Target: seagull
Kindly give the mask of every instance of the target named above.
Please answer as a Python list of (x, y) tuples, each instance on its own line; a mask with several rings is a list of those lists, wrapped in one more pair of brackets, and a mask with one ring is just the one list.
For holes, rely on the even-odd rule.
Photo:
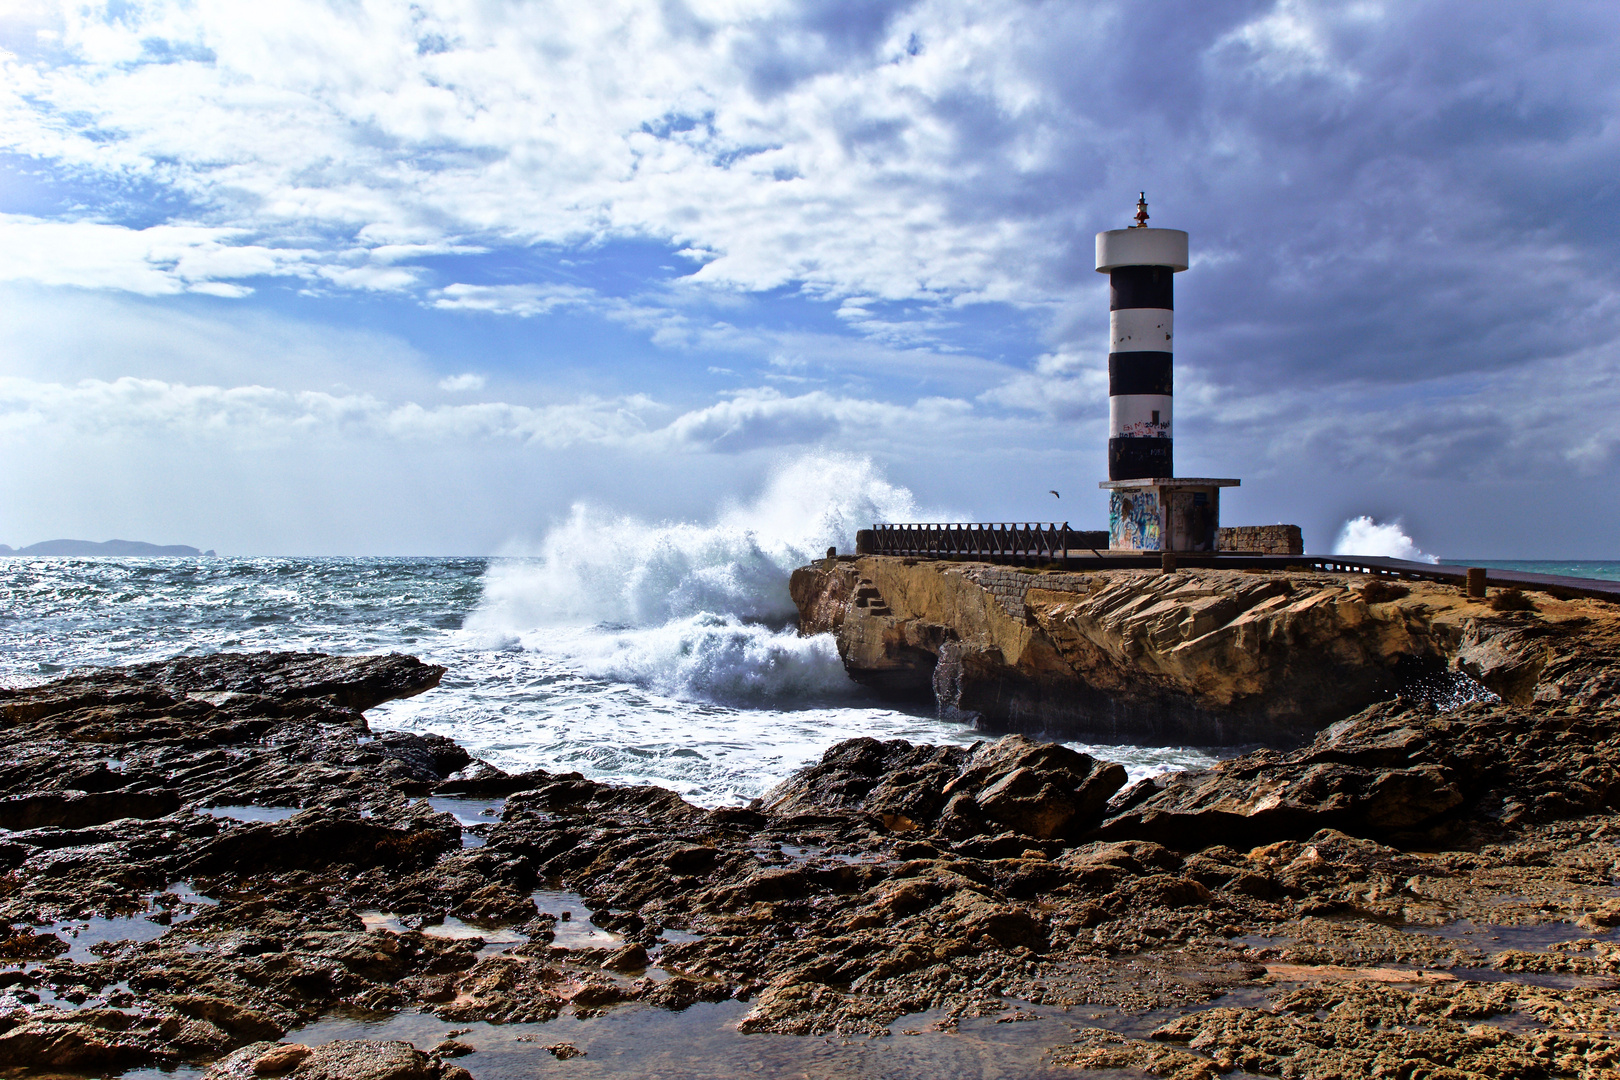
[(1049, 489), (1049, 493), (1053, 495), (1054, 497), (1061, 498), (1058, 491)]

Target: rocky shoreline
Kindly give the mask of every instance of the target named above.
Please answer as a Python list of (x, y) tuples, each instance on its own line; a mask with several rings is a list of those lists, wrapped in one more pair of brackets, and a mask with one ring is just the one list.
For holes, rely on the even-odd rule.
[(1094, 741), (1157, 744), (1300, 746), (1331, 723), (1393, 696), (1455, 698), (1460, 687), (1521, 704), (1612, 699), (1620, 687), (1620, 623), (1612, 604), (1598, 600), (1560, 600), (1503, 589), (1477, 600), (1451, 585), (1324, 572), (1202, 569), (1081, 572), (878, 556), (832, 558), (794, 571), (790, 585), (804, 634), (832, 633), (850, 677), (891, 698), (930, 703), (979, 716), (999, 729)]
[[(841, 743), (751, 807), (697, 808), (661, 788), (605, 786), (574, 774), (506, 774), (438, 737), (371, 731), (363, 710), (434, 687), (444, 670), (404, 656), (224, 655), (78, 674), (40, 687), (0, 691), (0, 916), (0, 1076), (101, 1076), (155, 1065), (210, 1077), (487, 1078), (488, 1033), (520, 1029), (529, 1068), (602, 1076), (585, 1037), (547, 1038), (548, 1023), (582, 1033), (639, 1011), (723, 1010), (746, 1038), (795, 1035), (806, 1048), (889, 1034), (902, 1044), (974, 1030), (991, 1057), (1021, 1029), (1040, 1032), (1040, 1075), (1532, 1076), (1620, 1076), (1620, 887), (1620, 715), (1612, 701), (1611, 614), (1536, 597), (1530, 611), (1496, 611), (1418, 591), (1363, 606), (1391, 605), (1503, 693), (1447, 711), (1411, 697), (1359, 706), (1293, 751), (1255, 750), (1207, 771), (1129, 785), (1120, 766), (1015, 734), (961, 749), (859, 739)], [(424, 1017), (436, 1035), (420, 1045), (371, 1038), (302, 1039), (337, 1016)], [(796, 1074), (858, 1075), (825, 1054), (806, 1052)], [(649, 1075), (715, 1075), (696, 1065)]]

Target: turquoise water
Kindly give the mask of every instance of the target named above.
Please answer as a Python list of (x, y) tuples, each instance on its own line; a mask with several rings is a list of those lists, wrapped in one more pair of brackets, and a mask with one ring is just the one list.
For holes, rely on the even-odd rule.
[(1509, 570), (1530, 573), (1588, 578), (1611, 581), (1620, 581), (1620, 561), (1564, 560), (1526, 560), (1510, 561), (1488, 560), (1444, 559), (1441, 565), (1454, 566), (1483, 567), (1487, 569)]

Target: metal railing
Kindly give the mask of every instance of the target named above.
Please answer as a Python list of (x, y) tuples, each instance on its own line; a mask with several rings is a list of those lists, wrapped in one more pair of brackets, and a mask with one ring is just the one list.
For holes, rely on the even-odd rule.
[(1071, 548), (1091, 549), (1107, 543), (1105, 533), (1072, 530), (1066, 523), (889, 524), (875, 524), (868, 535), (858, 537), (858, 551), (863, 554), (905, 556), (923, 558), (951, 558), (1061, 560), (1067, 556)]

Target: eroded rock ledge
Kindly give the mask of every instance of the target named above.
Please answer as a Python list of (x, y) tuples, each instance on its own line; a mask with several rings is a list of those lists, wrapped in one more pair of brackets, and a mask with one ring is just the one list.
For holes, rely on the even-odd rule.
[[(1395, 1075), (1416, 1059), (1433, 1075), (1612, 1076), (1620, 1061), (1613, 1029), (1620, 961), (1612, 867), (1620, 863), (1620, 716), (1609, 700), (1477, 704), (1443, 714), (1407, 701), (1367, 708), (1294, 753), (1254, 752), (1205, 772), (1127, 786), (1119, 765), (1016, 735), (963, 748), (856, 739), (838, 745), (751, 807), (699, 808), (658, 787), (614, 787), (573, 774), (507, 774), (430, 735), (374, 733), (349, 704), (428, 688), (441, 672), (407, 657), (337, 659), (263, 654), (109, 671), (0, 695), (6, 757), (0, 796), (14, 823), (0, 843), (0, 1062), (18, 1073), (111, 1072), (151, 1063), (214, 1062), (209, 1076), (465, 1080), (479, 1060), (453, 1039), (429, 1048), (361, 1039), (304, 1045), (299, 1028), (335, 1010), (422, 1010), (451, 1025), (601, 1017), (628, 1001), (677, 1010), (700, 1001), (737, 1001), (744, 1032), (881, 1034), (919, 1010), (943, 1010), (943, 1023), (1002, 1010), (1067, 1016), (1074, 1036), (1048, 1052), (1059, 1067), (1146, 1069), (1191, 1080), (1234, 1071), (1296, 1077)], [(60, 921), (142, 916), (152, 928), (73, 953)], [(505, 796), (497, 818), (469, 827), (418, 797), (472, 791)], [(615, 940), (580, 945), (543, 889), (576, 891), (575, 914)], [(288, 807), (284, 820), (241, 821), (200, 811), (237, 803)], [(433, 932), (444, 919), (460, 919), (512, 947)]]
[(1620, 623), (1615, 606), (1594, 600), (1561, 601), (1536, 595), (1528, 610), (1500, 611), (1442, 583), (1398, 583), (1352, 574), (1215, 570), (1066, 572), (867, 556), (818, 563), (795, 571), (790, 584), (804, 634), (833, 632), (849, 675), (884, 694), (955, 707), (1009, 730), (1118, 742), (1299, 745), (1327, 725), (1397, 693), (1447, 695), (1452, 688), (1432, 681), (1447, 670), (1463, 673), (1512, 703), (1601, 700), (1616, 692)]

